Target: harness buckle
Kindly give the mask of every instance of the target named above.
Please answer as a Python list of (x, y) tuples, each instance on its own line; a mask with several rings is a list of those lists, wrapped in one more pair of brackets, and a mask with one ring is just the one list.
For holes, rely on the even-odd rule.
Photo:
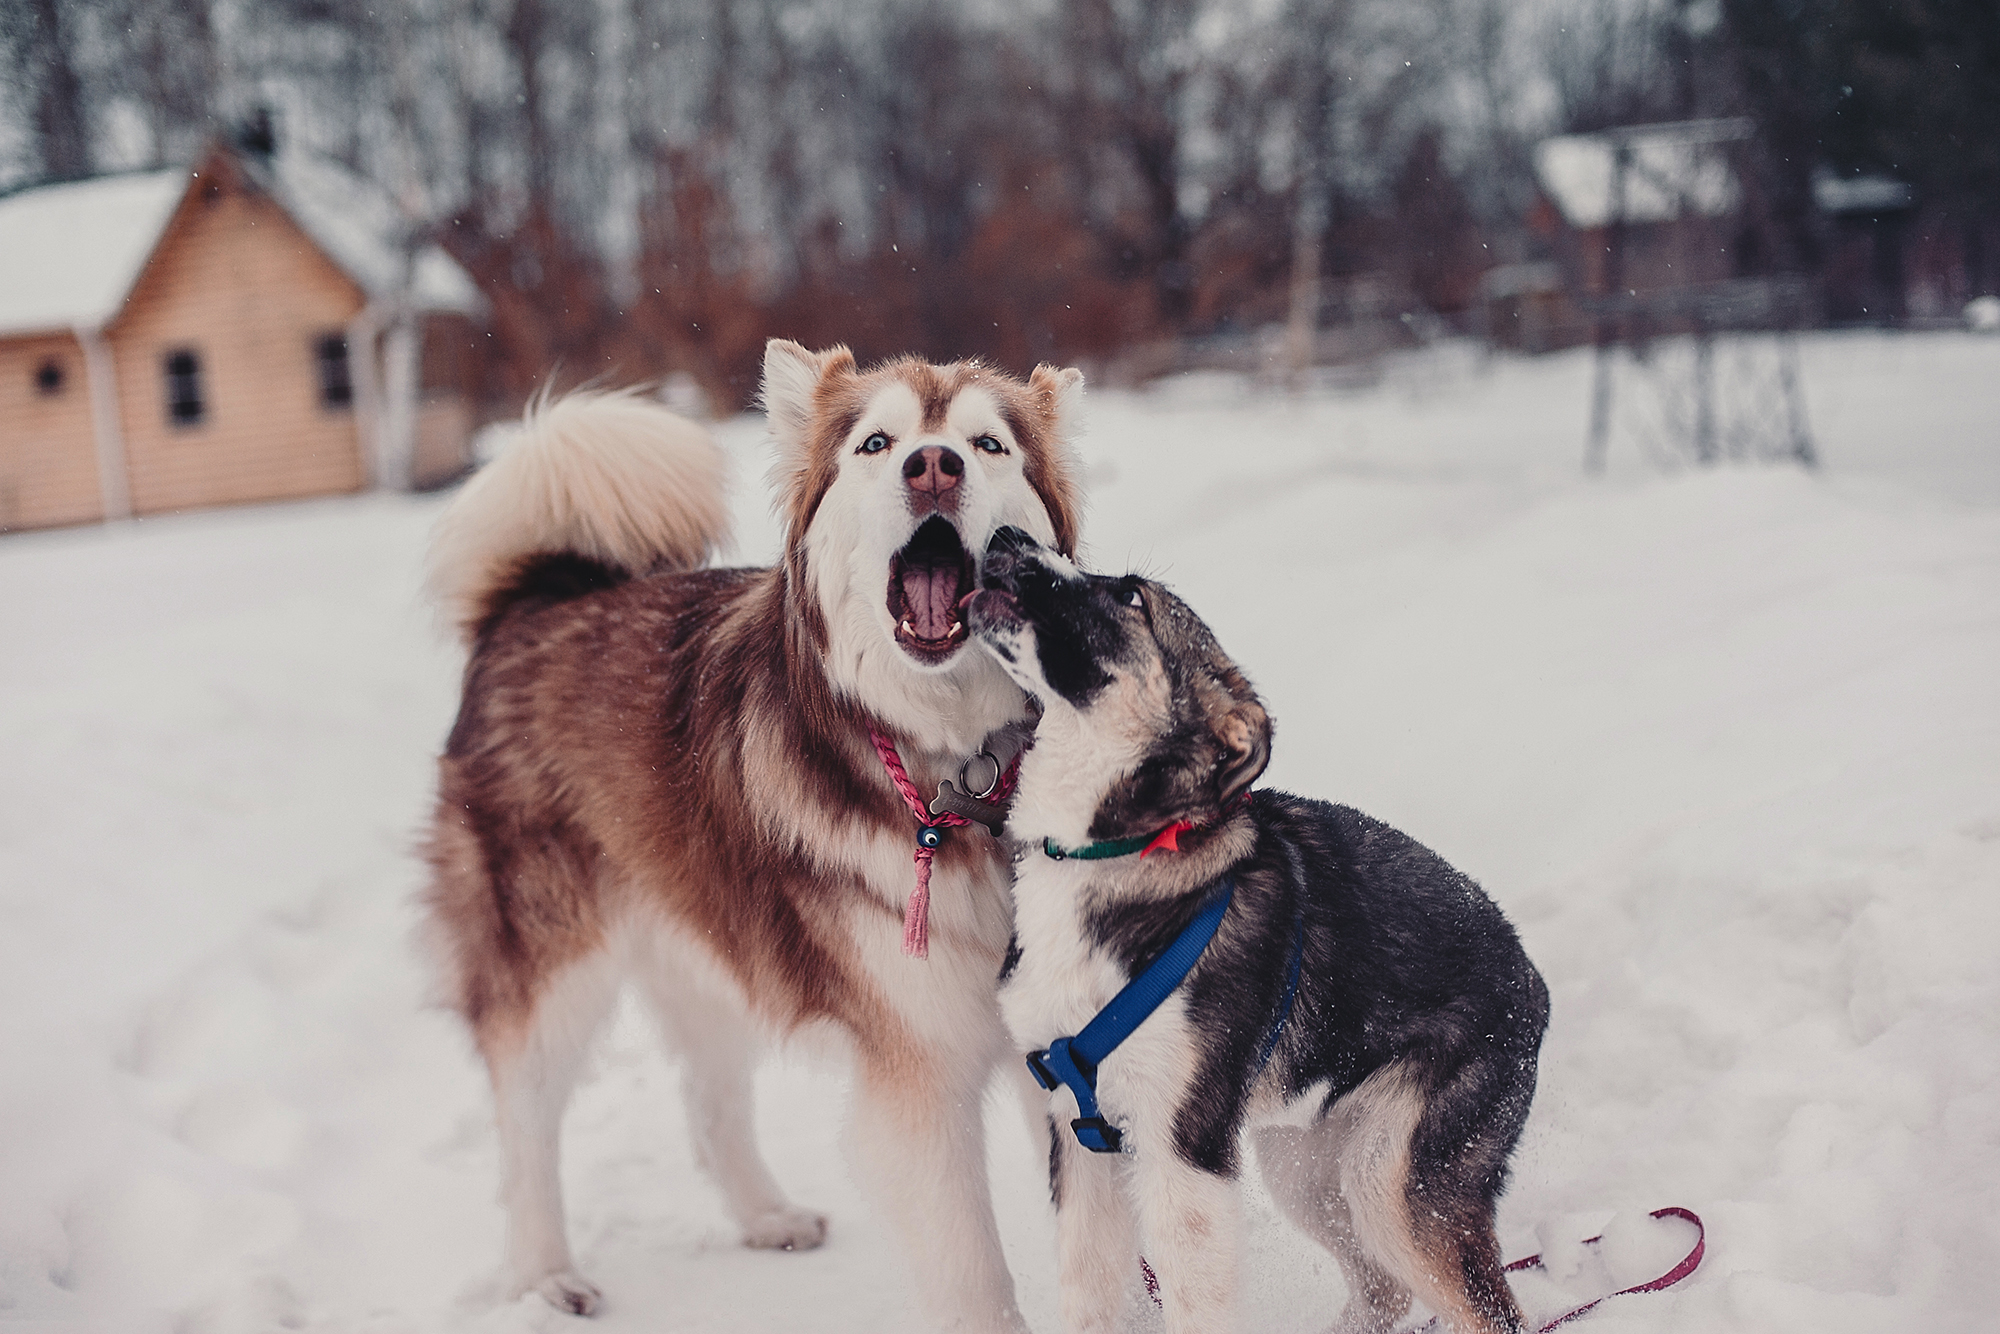
[(1073, 1131), (1079, 1143), (1088, 1150), (1098, 1153), (1117, 1153), (1122, 1151), (1122, 1136), (1120, 1131), (1108, 1123), (1100, 1114), (1088, 1117), (1074, 1119), (1071, 1123)]
[(1077, 1097), (1079, 1111), (1087, 1114), (1072, 1120), (1071, 1125), (1078, 1142), (1085, 1148), (1098, 1153), (1116, 1153), (1122, 1150), (1122, 1133), (1098, 1113), (1095, 1095), (1096, 1065), (1073, 1049), (1071, 1036), (1055, 1039), (1048, 1049), (1027, 1053), (1026, 1064), (1038, 1084), (1050, 1092), (1067, 1085)]
[(1072, 1048), (1074, 1037), (1059, 1037), (1045, 1050), (1028, 1053), (1026, 1058), (1029, 1069), (1041, 1086), (1051, 1092), (1066, 1084), (1079, 1095), (1080, 1107), (1086, 1097), (1094, 1097), (1097, 1066)]

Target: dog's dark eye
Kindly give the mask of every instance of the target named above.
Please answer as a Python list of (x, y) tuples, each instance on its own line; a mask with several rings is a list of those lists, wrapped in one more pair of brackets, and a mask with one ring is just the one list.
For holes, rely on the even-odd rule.
[(1002, 454), (1006, 452), (1005, 448), (995, 436), (988, 434), (975, 438), (972, 443), (975, 447), (983, 452), (996, 455)]
[(889, 448), (891, 442), (884, 433), (876, 432), (867, 437), (861, 444), (857, 452), (868, 454), (874, 454), (879, 453)]
[(1129, 607), (1136, 608), (1143, 608), (1144, 604), (1142, 592), (1135, 586), (1124, 595), (1124, 604)]

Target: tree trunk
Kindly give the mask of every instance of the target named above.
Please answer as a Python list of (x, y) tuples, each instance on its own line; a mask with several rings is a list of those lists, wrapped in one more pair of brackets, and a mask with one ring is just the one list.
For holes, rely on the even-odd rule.
[(30, 42), (31, 66), (39, 65), (43, 74), (33, 110), (33, 128), (40, 152), (43, 174), (50, 180), (73, 180), (91, 175), (93, 168), (86, 111), (81, 81), (75, 70), (58, 0), (32, 0), (33, 37)]

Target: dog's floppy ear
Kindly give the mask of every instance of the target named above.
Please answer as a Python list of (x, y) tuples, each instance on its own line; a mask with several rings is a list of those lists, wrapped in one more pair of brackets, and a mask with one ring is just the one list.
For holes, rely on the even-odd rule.
[(1241, 701), (1216, 721), (1215, 732), (1222, 748), (1217, 774), (1217, 806), (1224, 806), (1255, 781), (1269, 764), (1272, 728), (1267, 712), (1254, 700)]
[(761, 398), (773, 436), (783, 454), (789, 456), (805, 450), (811, 424), (814, 394), (822, 379), (832, 372), (854, 370), (854, 357), (844, 344), (817, 354), (790, 340), (774, 338), (767, 341), (764, 360), (764, 375)]

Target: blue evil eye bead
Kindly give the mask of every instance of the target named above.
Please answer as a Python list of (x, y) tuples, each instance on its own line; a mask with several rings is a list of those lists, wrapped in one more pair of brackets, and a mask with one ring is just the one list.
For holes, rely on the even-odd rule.
[(943, 830), (935, 826), (925, 826), (920, 829), (918, 836), (918, 843), (921, 848), (934, 849), (941, 845), (943, 838)]

